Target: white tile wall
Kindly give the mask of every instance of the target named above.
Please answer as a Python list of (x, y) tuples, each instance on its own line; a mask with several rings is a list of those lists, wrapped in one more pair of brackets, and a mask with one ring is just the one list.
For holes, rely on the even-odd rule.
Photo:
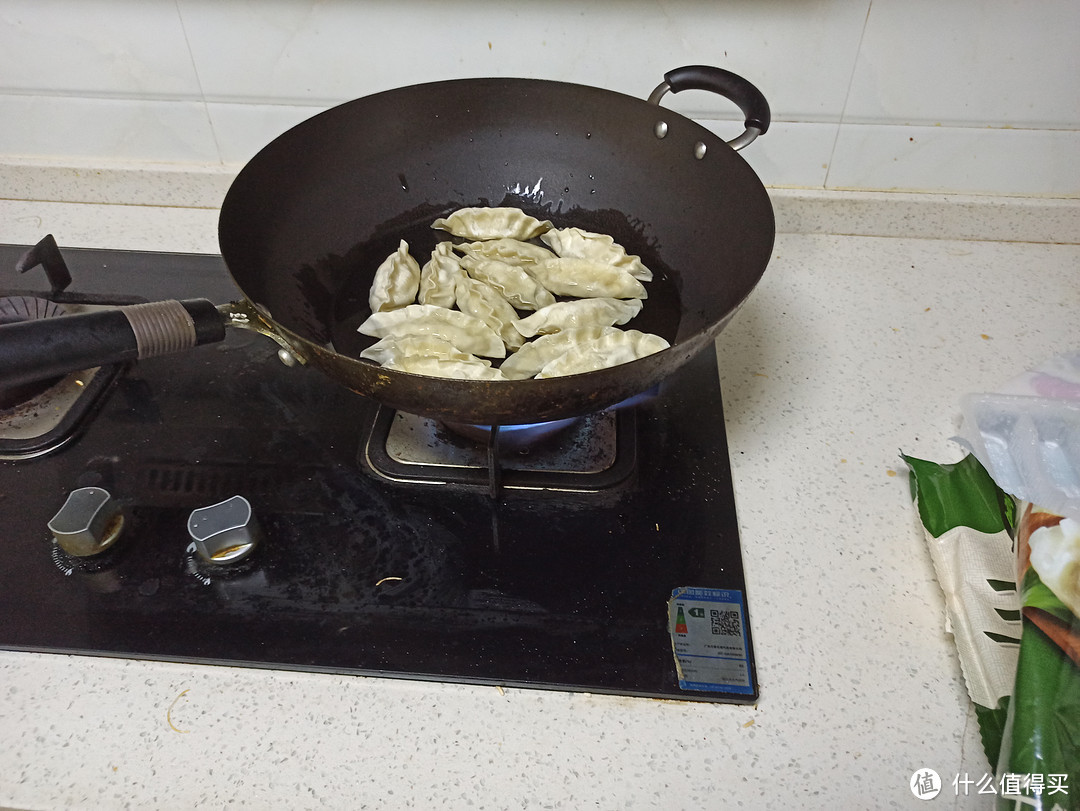
[(1006, 190), (1013, 195), (1066, 197), (1077, 196), (1080, 191), (1080, 138), (1075, 130), (959, 127), (887, 126), (856, 124), (845, 124), (839, 128), (834, 160), (827, 177), (827, 187), (841, 189), (871, 189), (946, 192), (956, 190), (977, 194), (994, 194)]
[(73, 158), (84, 164), (94, 159), (197, 163), (218, 161), (220, 157), (203, 102), (199, 101), (42, 95), (11, 95), (0, 95), (0, 154), (25, 155), (54, 159)]
[[(839, 126), (835, 123), (818, 123), (774, 121), (768, 132), (749, 145), (740, 153), (751, 166), (766, 185), (821, 189), (826, 185)], [(744, 131), (741, 122), (703, 121), (706, 127), (723, 139), (730, 140)]]
[(0, 92), (68, 97), (87, 96), (198, 100), (200, 91), (175, 0), (88, 0), (5, 0), (0, 5)]
[(216, 137), (221, 161), (226, 164), (241, 165), (245, 163), (276, 136), (321, 111), (324, 107), (275, 104), (207, 102), (206, 109)]
[[(56, 160), (239, 165), (287, 127), (335, 103), (393, 87), (445, 78), (510, 74), (583, 83), (645, 97), (669, 68), (692, 63), (716, 64), (743, 73), (761, 88), (772, 104), (775, 127), (744, 154), (769, 186), (895, 190), (1080, 197), (1080, 93), (1080, 51), (1073, 42), (1080, 29), (1080, 4), (1072, 0), (957, 0), (951, 3), (911, 0), (637, 0), (514, 4), (485, 0), (263, 0), (34, 0), (5, 0), (0, 15), (0, 155)], [(732, 104), (703, 92), (665, 97), (663, 104), (696, 118), (725, 138), (739, 132)]]
[[(803, 121), (834, 117), (840, 114), (865, 13), (865, 4), (830, 0), (736, 2), (705, 4), (691, 0), (622, 2), (553, 0), (532, 4), (506, 4), (488, 0), (474, 0), (466, 5), (435, 0), (371, 0), (367, 2), (279, 3), (260, 5), (181, 0), (181, 11), (204, 91), (210, 100), (325, 105), (393, 87), (440, 79), (485, 76), (521, 76), (585, 83), (644, 97), (659, 83), (666, 69), (697, 62), (735, 66), (767, 89), (773, 102)], [(690, 104), (697, 113), (724, 110), (729, 106), (703, 94)], [(774, 57), (783, 52), (800, 69), (793, 73)]]
[(1076, 129), (1080, 121), (1080, 93), (1076, 92), (1080, 74), (1080, 5), (1074, 0), (980, 0), (957, 2), (934, 0), (873, 0), (845, 111), (844, 122), (897, 123), (937, 126), (955, 125), (1032, 128)]

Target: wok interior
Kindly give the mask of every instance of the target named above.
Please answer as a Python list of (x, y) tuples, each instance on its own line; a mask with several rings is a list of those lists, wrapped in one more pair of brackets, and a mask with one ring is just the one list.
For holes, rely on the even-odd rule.
[[(692, 121), (634, 98), (594, 88), (534, 80), (484, 79), (419, 85), (359, 99), (316, 116), (273, 141), (241, 172), (223, 204), (219, 233), (223, 256), (237, 284), (250, 300), (267, 308), (274, 320), (314, 346), (329, 347), (351, 358), (333, 358), (333, 373), (350, 365), (364, 368), (347, 336), (366, 315), (366, 292), (378, 264), (406, 238), (421, 265), (441, 233), (430, 230), (430, 222), (460, 206), (514, 204), (559, 226), (574, 225), (610, 234), (656, 272), (642, 315), (626, 326), (661, 333), (688, 357), (707, 344), (757, 283), (772, 251), (772, 208), (758, 178), (734, 151)], [(699, 139), (710, 145), (704, 160), (692, 153)], [(666, 137), (657, 138), (654, 127), (661, 119), (669, 125)]]
[[(430, 228), (434, 217), (426, 206), (410, 214), (411, 223), (406, 225), (399, 221), (378, 230), (379, 235), (360, 243), (341, 256), (327, 256), (300, 272), (321, 281), (311, 283), (313, 287), (337, 290), (330, 306), (331, 316), (319, 320), (329, 321), (329, 340), (336, 351), (354, 358), (377, 339), (358, 333), (357, 328), (369, 315), (368, 294), (375, 268), (397, 248), (400, 239), (405, 239), (414, 258), (423, 266), (438, 241), (452, 239), (447, 233)], [(495, 204), (516, 206), (536, 216), (550, 217), (557, 227), (576, 226), (612, 235), (623, 246), (640, 244), (640, 249), (630, 251), (641, 255), (645, 265), (654, 271), (654, 280), (646, 284), (648, 297), (642, 310), (628, 327), (661, 335), (670, 342), (675, 342), (680, 320), (680, 303), (674, 275), (667, 270), (659, 256), (618, 212), (591, 212), (578, 209), (555, 213), (542, 210), (532, 200), (511, 194)], [(447, 203), (446, 213), (460, 206)]]

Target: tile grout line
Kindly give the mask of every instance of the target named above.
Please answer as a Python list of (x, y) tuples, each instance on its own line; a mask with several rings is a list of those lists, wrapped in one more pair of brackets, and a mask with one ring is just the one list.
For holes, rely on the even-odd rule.
[(850, 95), (860, 58), (862, 46), (868, 26), (872, 8), (873, 0), (868, 0), (866, 13), (860, 34), (844, 99), (832, 146), (830, 151), (828, 165), (823, 183), (823, 188), (828, 190), (829, 178), (832, 171), (841, 130), (845, 122), (847, 105), (850, 100)]
[(190, 43), (180, 6), (180, 0), (174, 0), (174, 5), (187, 50), (198, 89), (200, 102), (203, 109), (218, 158), (218, 164), (225, 164), (224, 157), (209, 110), (209, 106), (196, 62)]

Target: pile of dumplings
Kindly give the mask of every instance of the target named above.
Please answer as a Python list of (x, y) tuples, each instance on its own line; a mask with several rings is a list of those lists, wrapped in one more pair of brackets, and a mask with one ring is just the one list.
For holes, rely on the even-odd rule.
[(513, 207), (466, 207), (434, 222), (432, 227), (465, 241), (440, 241), (423, 267), (410, 254), (406, 241), (378, 267), (368, 295), (372, 314), (357, 328), (360, 333), (380, 339), (360, 355), (389, 369), (439, 377), (476, 380), (508, 380), (557, 377), (594, 371), (632, 361), (669, 347), (662, 336), (619, 328), (641, 311), (653, 273), (611, 237), (574, 228), (558, 229)]

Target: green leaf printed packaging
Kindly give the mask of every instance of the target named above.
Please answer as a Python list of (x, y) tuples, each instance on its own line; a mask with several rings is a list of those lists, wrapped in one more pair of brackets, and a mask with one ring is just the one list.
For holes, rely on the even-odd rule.
[(904, 456), (911, 471), (912, 492), (945, 600), (948, 628), (954, 636), (967, 688), (976, 708), (984, 748), (995, 775), (999, 809), (1080, 809), (1080, 522), (1014, 500), (1000, 490), (974, 456), (970, 456), (948, 466)]

